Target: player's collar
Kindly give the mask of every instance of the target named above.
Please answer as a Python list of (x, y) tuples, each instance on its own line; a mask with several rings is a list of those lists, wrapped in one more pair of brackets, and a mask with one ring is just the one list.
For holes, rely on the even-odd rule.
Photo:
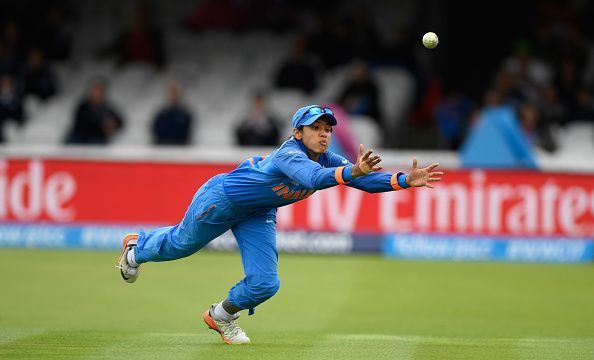
[[(321, 165), (325, 167), (328, 162), (328, 157), (326, 153), (322, 153), (319, 158), (317, 162)], [(307, 156), (308, 154), (308, 150), (301, 140), (295, 139), (293, 136), (292, 139), (300, 148)]]

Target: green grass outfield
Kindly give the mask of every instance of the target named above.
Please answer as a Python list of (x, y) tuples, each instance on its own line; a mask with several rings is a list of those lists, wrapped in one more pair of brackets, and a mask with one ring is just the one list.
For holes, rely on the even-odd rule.
[(222, 344), (219, 336), (202, 323), (201, 314), (212, 302), (223, 298), (231, 285), (243, 276), (239, 253), (203, 252), (179, 261), (145, 265), (138, 283), (125, 284), (115, 268), (116, 252), (98, 252), (0, 249), (0, 359), (42, 359), (46, 358), (121, 359), (404, 359), (594, 359), (594, 265), (560, 265), (400, 261), (371, 256), (321, 256), (280, 254), (281, 289), (273, 299), (257, 308), (255, 316), (244, 315), (239, 321), (253, 341), (249, 346), (230, 346)]

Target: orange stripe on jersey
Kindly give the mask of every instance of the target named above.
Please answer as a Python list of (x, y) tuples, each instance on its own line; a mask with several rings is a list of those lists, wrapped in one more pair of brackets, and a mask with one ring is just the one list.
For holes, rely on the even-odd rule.
[(285, 199), (294, 199), (295, 197), (299, 192), (299, 190), (294, 190), (290, 191), (288, 195), (284, 195), (286, 196)]
[(336, 168), (334, 176), (335, 176), (336, 181), (340, 184), (345, 184), (345, 182), (343, 179), (342, 172), (345, 167), (344, 166), (340, 166)]
[(306, 193), (308, 191), (304, 189), (305, 190), (301, 190), (296, 198), (298, 199), (302, 199)]
[(289, 192), (289, 188), (286, 186), (284, 186), (284, 187), (280, 189), (277, 193), (278, 196), (281, 196), (288, 193)]
[(291, 191), (283, 195), (284, 200), (285, 199), (289, 199), (293, 196), (294, 196), (296, 192), (295, 190), (291, 190)]
[(275, 191), (275, 192), (279, 190), (286, 185), (282, 184), (280, 184), (278, 185), (274, 187), (273, 186), (273, 191)]
[(397, 178), (398, 174), (397, 173), (392, 175), (390, 181), (391, 185), (394, 190), (402, 190), (403, 188), (398, 184), (398, 180)]
[(316, 191), (312, 189), (312, 190), (307, 191), (307, 193), (301, 198), (303, 199), (307, 198), (313, 194)]

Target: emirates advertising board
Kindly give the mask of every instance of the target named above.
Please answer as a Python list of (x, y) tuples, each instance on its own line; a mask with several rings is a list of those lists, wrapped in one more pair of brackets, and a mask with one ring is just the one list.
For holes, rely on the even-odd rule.
[[(570, 262), (588, 262), (594, 260), (594, 175), (568, 174), (525, 171), (446, 170), (445, 180), (434, 189), (418, 188), (386, 193), (371, 194), (343, 185), (317, 192), (305, 200), (279, 209), (277, 218), (278, 234), (279, 251), (323, 253), (378, 252), (392, 257), (426, 259)], [(181, 219), (194, 192), (213, 175), (232, 170), (236, 164), (177, 163), (20, 158), (0, 159), (0, 247), (117, 248), (124, 233), (176, 224)], [(231, 233), (227, 233), (208, 245), (214, 249), (234, 249), (236, 245)]]

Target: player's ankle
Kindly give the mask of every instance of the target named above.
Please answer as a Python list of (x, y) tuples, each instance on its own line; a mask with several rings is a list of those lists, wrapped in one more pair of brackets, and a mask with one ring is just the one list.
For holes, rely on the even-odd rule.
[(214, 308), (211, 312), (211, 316), (216, 320), (228, 322), (232, 320), (234, 320), (238, 317), (238, 313), (232, 314), (231, 314), (223, 307), (222, 302), (219, 302)]

